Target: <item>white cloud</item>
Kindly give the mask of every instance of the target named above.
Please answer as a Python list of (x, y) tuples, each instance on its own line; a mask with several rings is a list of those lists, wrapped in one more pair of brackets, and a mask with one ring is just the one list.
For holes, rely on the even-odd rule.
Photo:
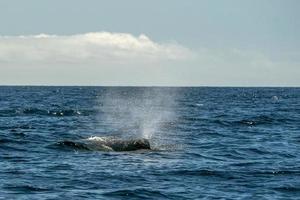
[(78, 63), (105, 63), (110, 62), (114, 63), (133, 62), (140, 62), (171, 60), (184, 60), (190, 58), (193, 53), (189, 49), (177, 44), (165, 43), (156, 43), (143, 34), (137, 37), (127, 33), (93, 32), (91, 33), (63, 36), (42, 34), (25, 36), (0, 36), (0, 62), (17, 63), (15, 62), (26, 63)]
[(155, 42), (144, 35), (136, 36), (125, 33), (96, 32), (92, 33), (59, 36), (43, 34), (23, 36), (0, 36), (0, 84), (34, 84), (87, 85), (211, 85), (299, 85), (300, 65), (297, 52), (293, 53), (285, 52), (284, 56), (273, 56), (265, 52), (257, 50), (227, 48), (221, 49), (200, 47), (192, 50), (175, 43), (167, 43)]

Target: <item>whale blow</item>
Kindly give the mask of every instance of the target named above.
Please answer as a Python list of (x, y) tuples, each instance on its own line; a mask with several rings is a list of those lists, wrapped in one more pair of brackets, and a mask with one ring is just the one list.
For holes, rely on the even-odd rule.
[(140, 139), (130, 139), (124, 140), (119, 138), (105, 137), (95, 137), (97, 136), (77, 141), (71, 141), (67, 140), (56, 143), (61, 146), (70, 148), (78, 150), (82, 150), (101, 151), (128, 151), (145, 150), (149, 150), (151, 149), (149, 140), (144, 138)]

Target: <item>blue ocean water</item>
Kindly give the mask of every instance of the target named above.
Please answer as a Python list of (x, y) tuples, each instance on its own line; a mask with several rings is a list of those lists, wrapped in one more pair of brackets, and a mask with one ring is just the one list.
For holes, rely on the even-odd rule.
[[(1, 86), (0, 91), (0, 199), (174, 199), (300, 199), (300, 88), (212, 88), (206, 87), (190, 88), (137, 87), (23, 87)], [(144, 138), (149, 139), (152, 150), (125, 151), (119, 152), (90, 150), (60, 145), (62, 141), (79, 141), (90, 138), (111, 136), (125, 139)]]

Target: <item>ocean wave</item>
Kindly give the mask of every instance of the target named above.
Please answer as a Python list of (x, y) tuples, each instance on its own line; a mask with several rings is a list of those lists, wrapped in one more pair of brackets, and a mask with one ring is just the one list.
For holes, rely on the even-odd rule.
[(14, 142), (15, 141), (10, 139), (4, 138), (0, 138), (0, 144), (2, 144)]
[[(201, 169), (197, 169), (191, 170), (184, 169), (180, 170), (172, 170), (164, 173), (168, 175), (183, 176), (209, 176), (223, 178), (229, 179), (238, 178), (248, 177), (275, 176), (296, 176), (300, 175), (300, 171), (298, 170), (257, 170), (259, 169), (253, 170), (238, 170), (240, 171), (232, 170), (223, 171), (221, 170)], [(244, 162), (243, 166), (248, 166), (252, 168), (253, 168), (253, 164), (245, 164)]]
[(36, 108), (26, 108), (24, 109), (8, 109), (0, 110), (0, 117), (7, 117), (24, 116), (29, 115), (48, 116), (55, 116), (59, 117), (68, 116), (86, 116), (96, 114), (97, 112), (96, 110), (88, 109), (83, 110), (71, 109), (57, 109), (51, 110)]
[(273, 125), (277, 125), (289, 122), (293, 122), (295, 120), (288, 117), (279, 116), (273, 115), (275, 116), (261, 115), (257, 115), (259, 116), (247, 117), (237, 120), (231, 120), (229, 116), (226, 117), (222, 117), (215, 119), (208, 120), (209, 123), (209, 121), (216, 124), (224, 126), (229, 126), (233, 127), (238, 126), (256, 126)]
[[(106, 199), (210, 199), (214, 198), (225, 199), (251, 198), (280, 199), (296, 199), (299, 195), (300, 164), (299, 149), (300, 140), (299, 133), (299, 89), (225, 88), (207, 88), (183, 89), (174, 96), (174, 101), (160, 101), (156, 99), (170, 94), (170, 90), (162, 88), (162, 93), (153, 93), (151, 88), (116, 88), (96, 87), (79, 89), (78, 87), (21, 87), (0, 87), (0, 166), (1, 186), (0, 199), (65, 199), (69, 198)], [(111, 149), (102, 149), (101, 144), (115, 140), (123, 140), (137, 139), (147, 132), (151, 133), (150, 142), (151, 149), (126, 152), (116, 152)], [(280, 97), (278, 103), (272, 103), (270, 98), (275, 95)], [(50, 92), (59, 89), (59, 93)], [(247, 97), (242, 96), (247, 91)]]
[(40, 187), (31, 185), (27, 184), (29, 185), (7, 185), (2, 188), (10, 191), (19, 192), (29, 193), (27, 192), (38, 192), (45, 191), (49, 191), (52, 189), (48, 188)]
[(25, 147), (19, 146), (17, 146), (6, 144), (2, 145), (0, 145), (0, 149), (2, 149), (6, 151), (16, 151), (23, 152), (27, 152), (30, 150), (23, 148)]
[(260, 171), (254, 172), (251, 174), (264, 175), (270, 175), (274, 176), (281, 175), (300, 175), (300, 171), (298, 170), (269, 170), (267, 171)]
[(253, 126), (258, 125), (264, 125), (271, 124), (278, 119), (276, 119), (276, 118), (265, 115), (258, 115), (260, 116), (251, 117), (253, 118), (244, 119), (237, 121), (232, 122), (239, 125)]
[(225, 179), (227, 180), (235, 178), (236, 177), (232, 176), (232, 173), (223, 171), (212, 170), (208, 169), (202, 169), (188, 170), (185, 169), (181, 170), (173, 170), (165, 173), (168, 175), (182, 176), (186, 177), (190, 176), (201, 177), (213, 177)]
[(295, 193), (299, 194), (300, 192), (300, 187), (290, 186), (283, 186), (279, 187), (274, 187), (273, 189), (280, 192), (287, 193)]
[(153, 190), (141, 188), (142, 189), (124, 189), (107, 192), (103, 193), (102, 195), (109, 197), (114, 197), (118, 198), (122, 197), (131, 198), (145, 198), (149, 199), (166, 198), (164, 199), (171, 197), (168, 195), (166, 195), (162, 193), (163, 192), (157, 190)]

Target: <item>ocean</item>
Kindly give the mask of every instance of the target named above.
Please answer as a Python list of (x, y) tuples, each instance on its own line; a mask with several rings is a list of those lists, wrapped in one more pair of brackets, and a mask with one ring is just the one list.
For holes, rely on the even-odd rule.
[[(0, 199), (156, 199), (300, 199), (300, 88), (183, 87), (78, 87), (14, 86), (0, 86)], [(80, 145), (83, 141), (94, 140), (104, 140), (130, 141), (142, 139), (149, 141), (151, 149), (124, 149), (117, 151), (112, 148), (86, 148)]]

